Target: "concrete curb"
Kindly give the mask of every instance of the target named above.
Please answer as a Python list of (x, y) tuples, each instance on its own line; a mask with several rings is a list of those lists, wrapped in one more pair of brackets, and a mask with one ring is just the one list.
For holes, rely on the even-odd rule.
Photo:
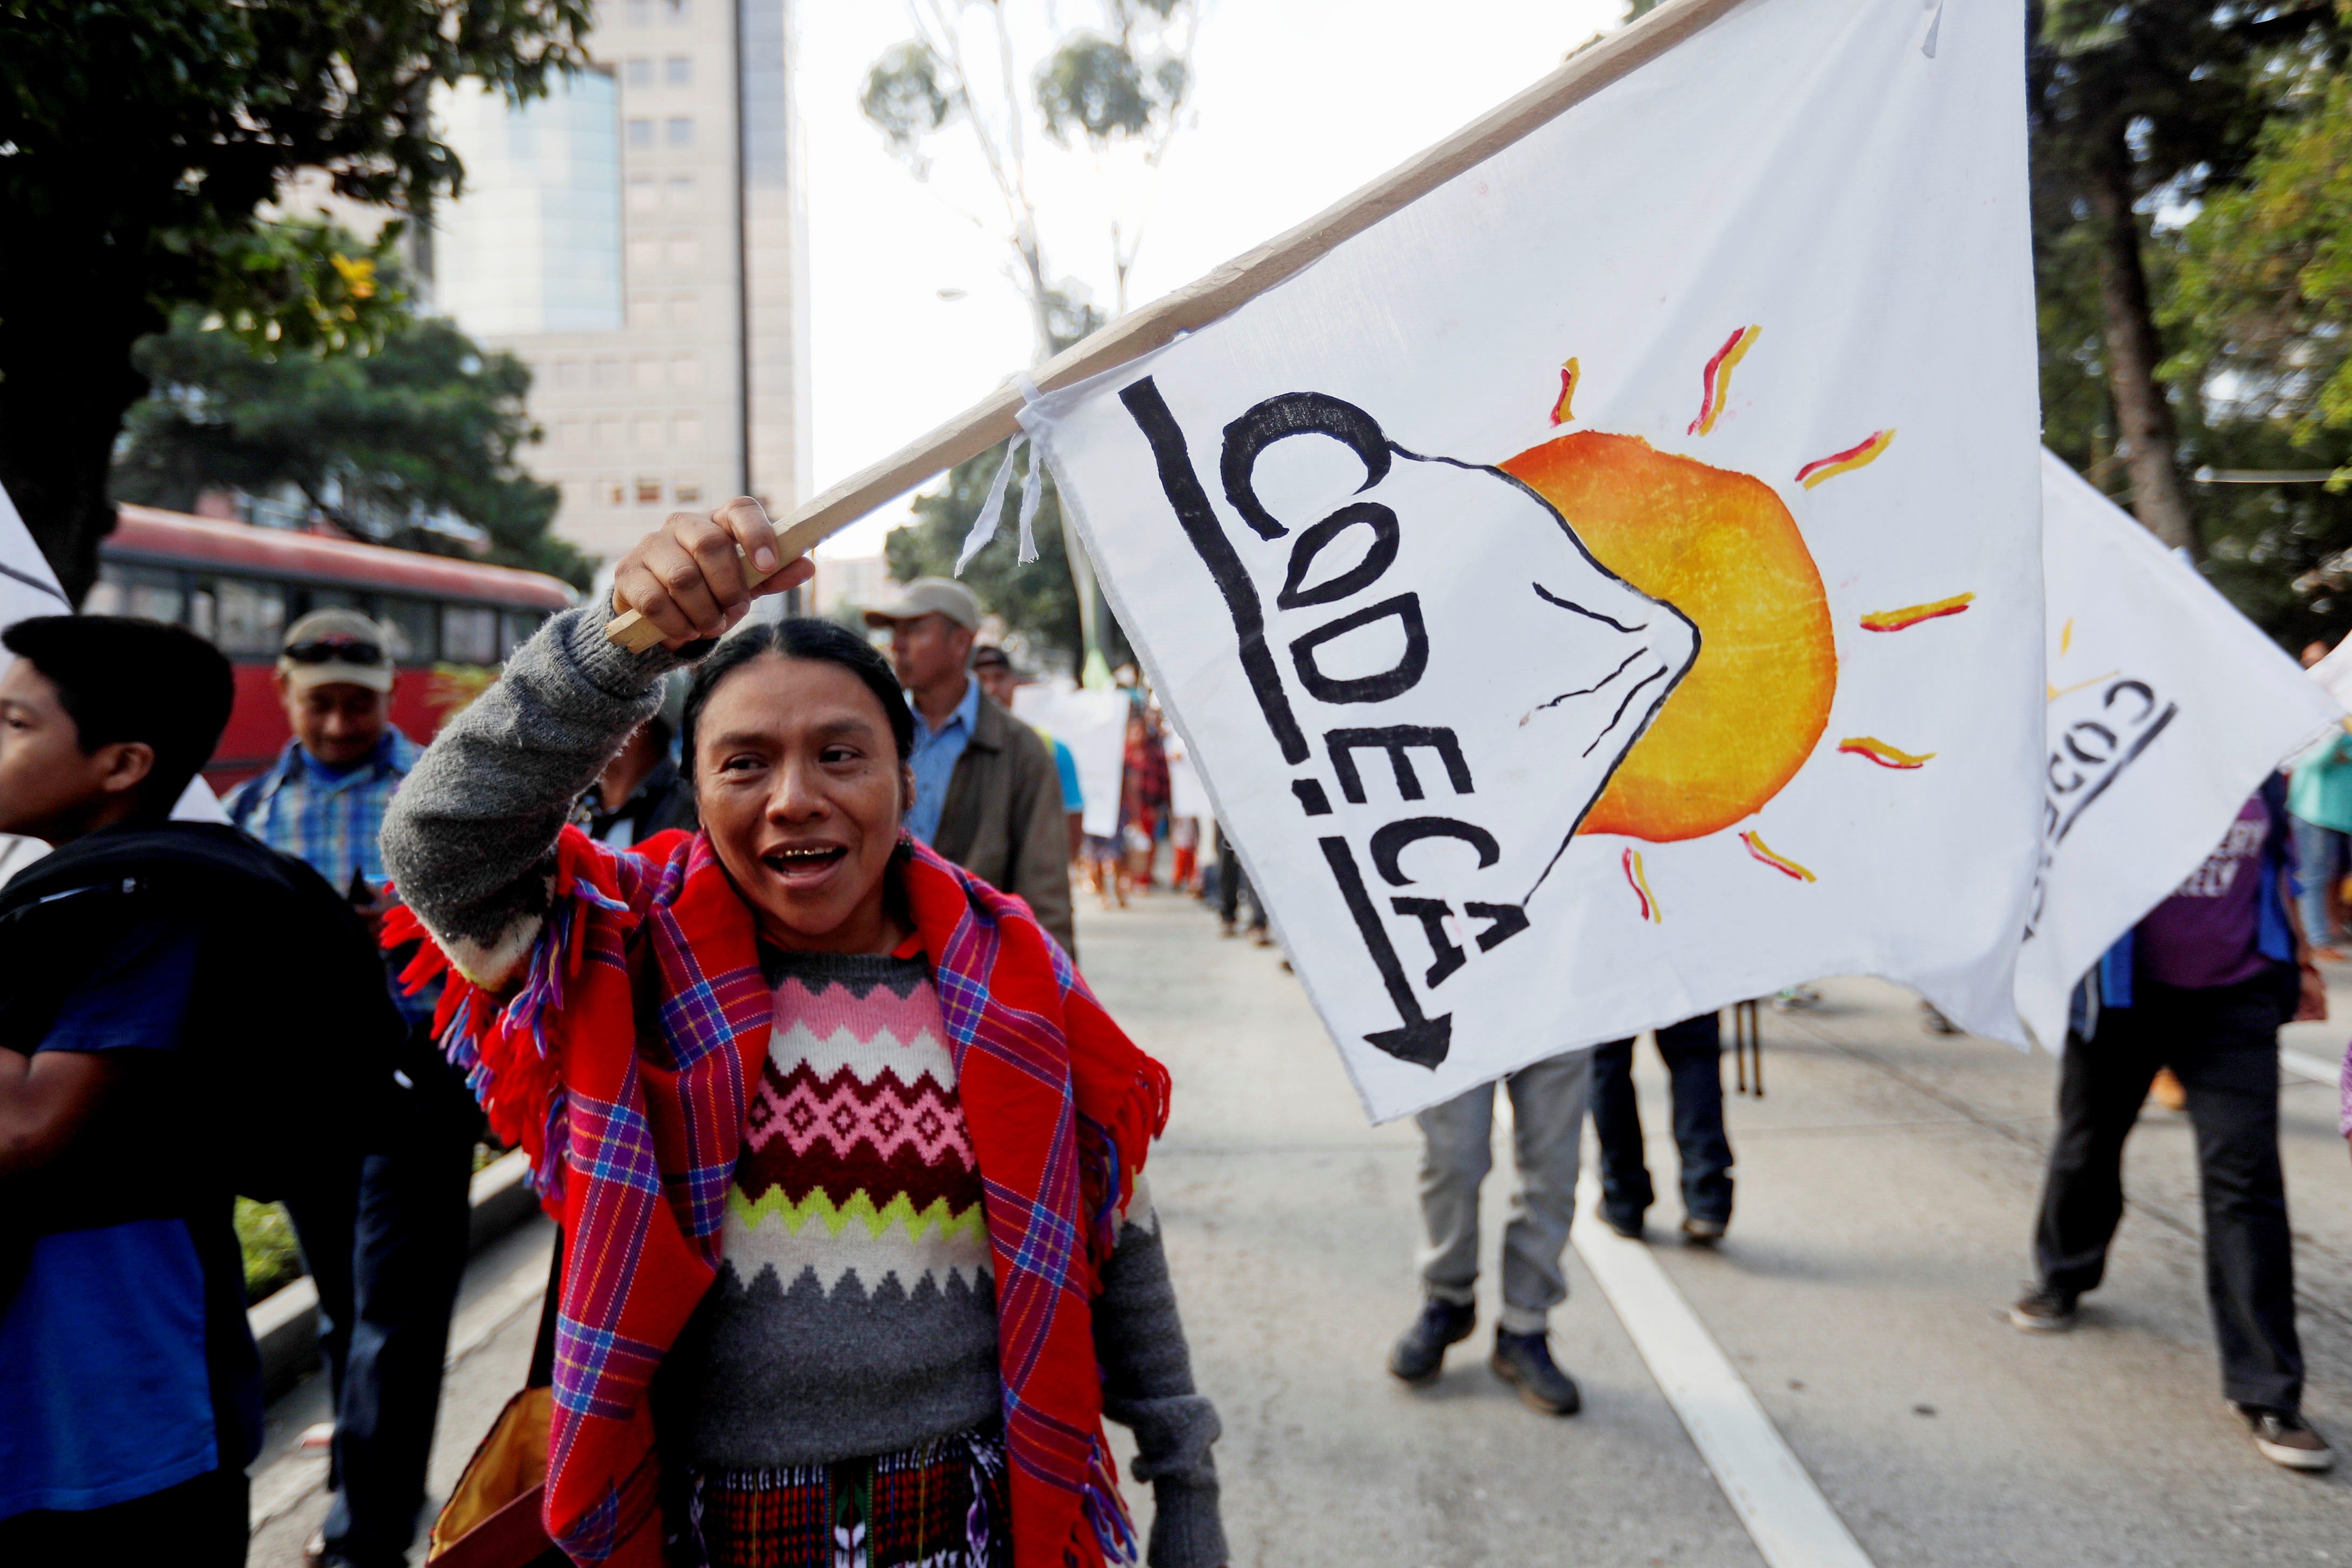
[[(313, 1281), (306, 1276), (269, 1295), (248, 1310), (248, 1324), (258, 1348), (266, 1398), (275, 1400), (319, 1364), (317, 1325), (318, 1294)], [(478, 1251), (490, 1241), (513, 1230), (539, 1209), (538, 1200), (526, 1184), (527, 1155), (520, 1149), (503, 1155), (471, 1178), (469, 1251)]]

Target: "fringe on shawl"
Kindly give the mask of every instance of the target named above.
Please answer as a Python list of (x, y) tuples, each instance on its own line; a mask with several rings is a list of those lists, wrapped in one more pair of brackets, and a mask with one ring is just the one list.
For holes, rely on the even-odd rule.
[(563, 1007), (566, 980), (578, 973), (586, 934), (586, 909), (627, 917), (627, 904), (598, 886), (571, 854), (559, 856), (559, 874), (544, 924), (514, 984), (503, 994), (478, 986), (453, 963), (436, 937), (407, 905), (396, 906), (385, 917), (380, 942), (387, 951), (415, 942), (417, 950), (398, 978), (412, 994), (438, 978), (444, 985), (431, 1027), (447, 1059), (460, 1070), (499, 1142), (527, 1151), (530, 1186), (551, 1213), (562, 1204), (568, 1134), (568, 1098), (548, 1021)]
[(1081, 1496), (1082, 1513), (1107, 1563), (1134, 1563), (1139, 1557), (1139, 1543), (1133, 1521), (1118, 1487), (1115, 1464), (1098, 1427), (1092, 1447)]

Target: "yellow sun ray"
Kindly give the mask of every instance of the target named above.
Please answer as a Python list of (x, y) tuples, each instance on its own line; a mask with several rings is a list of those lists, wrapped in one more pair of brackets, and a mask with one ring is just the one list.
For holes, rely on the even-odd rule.
[(1884, 767), (1901, 770), (1916, 769), (1937, 753), (1910, 753), (1874, 737), (1864, 736), (1849, 738), (1841, 742), (1837, 749), (1841, 753), (1859, 755)]
[(1550, 422), (1555, 427), (1573, 420), (1571, 402), (1580, 376), (1580, 363), (1575, 356), (1564, 361), (1560, 373), (1560, 390), (1550, 414)]
[(1794, 478), (1804, 489), (1810, 489), (1830, 479), (1863, 468), (1873, 462), (1887, 449), (1897, 432), (1893, 426), (1875, 432), (1853, 447), (1804, 465)]
[(1703, 373), (1703, 396), (1700, 413), (1690, 425), (1685, 434), (1703, 436), (1711, 433), (1725, 406), (1732, 372), (1745, 356), (1760, 332), (1760, 325), (1751, 324), (1735, 331), (1707, 363)]
[(1818, 879), (1812, 871), (1801, 865), (1780, 855), (1768, 847), (1755, 831), (1743, 831), (1738, 837), (1751, 857), (1793, 879), (1808, 883), (1816, 882)]
[(1864, 630), (1882, 633), (1901, 631), (1930, 620), (1958, 614), (1966, 610), (1975, 598), (1973, 592), (1966, 592), (1941, 600), (1896, 609), (1865, 614), (1861, 618), (1860, 625)]

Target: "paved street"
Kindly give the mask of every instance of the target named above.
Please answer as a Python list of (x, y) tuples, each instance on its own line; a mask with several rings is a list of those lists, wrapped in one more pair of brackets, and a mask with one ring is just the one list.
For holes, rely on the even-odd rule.
[[(2054, 1063), (1989, 1042), (1929, 1036), (1906, 993), (1859, 979), (1825, 983), (1818, 1009), (1765, 1016), (1767, 1097), (1729, 1101), (1740, 1188), (1729, 1243), (1713, 1255), (1676, 1246), (1672, 1195), (1651, 1215), (1655, 1257), (1871, 1561), (1881, 1566), (2284, 1563), (2352, 1562), (2352, 1475), (2293, 1477), (2260, 1459), (2220, 1399), (2202, 1297), (2195, 1179), (2185, 1119), (2151, 1110), (2131, 1147), (2131, 1208), (2105, 1288), (2072, 1335), (2028, 1338), (2000, 1316), (2021, 1279), (2053, 1098)], [(1759, 1551), (1588, 1271), (1571, 1258), (1572, 1299), (1554, 1319), (1555, 1350), (1585, 1385), (1585, 1413), (1565, 1422), (1528, 1412), (1483, 1367), (1493, 1305), (1434, 1389), (1406, 1391), (1380, 1370), (1388, 1343), (1412, 1313), (1415, 1136), (1410, 1125), (1368, 1128), (1333, 1053), (1276, 952), (1221, 940), (1199, 906), (1160, 894), (1121, 914), (1081, 913), (1086, 971), (1117, 1017), (1175, 1071), (1177, 1111), (1150, 1168), (1203, 1383), (1224, 1414), (1220, 1456), (1235, 1563), (1257, 1565), (1756, 1564)], [(2334, 1130), (2334, 1089), (2291, 1078), (2283, 1102), (2313, 1419), (2343, 1448), (2352, 1444), (2352, 1165)], [(445, 1486), (522, 1373), (545, 1264), (546, 1230), (534, 1227), (478, 1258), (461, 1317), (435, 1479)], [(264, 1461), (256, 1501), (285, 1500), (256, 1539), (255, 1563), (290, 1568), (324, 1501), (302, 1485), (322, 1462), (297, 1457)], [(1644, 1046), (1639, 1069), (1660, 1190), (1674, 1191), (1662, 1076)], [(2352, 973), (2336, 994), (2337, 1024), (2291, 1030), (2289, 1045), (2332, 1060), (2352, 1022)], [(275, 1412), (274, 1431), (290, 1435), (319, 1410), (315, 1380)], [(1507, 1187), (1498, 1172), (1487, 1226), (1498, 1230)]]

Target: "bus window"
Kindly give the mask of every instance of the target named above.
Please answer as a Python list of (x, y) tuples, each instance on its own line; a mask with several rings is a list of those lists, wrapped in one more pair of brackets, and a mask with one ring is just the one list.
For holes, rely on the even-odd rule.
[(189, 596), (187, 619), (186, 623), (189, 628), (208, 640), (215, 640), (217, 636), (216, 598), (214, 584), (208, 580), (199, 580)]
[(279, 650), (285, 622), (285, 594), (279, 584), (222, 576), (215, 584), (216, 645), (230, 657), (275, 656)]
[(380, 598), (381, 620), (394, 632), (394, 657), (398, 662), (417, 665), (431, 665), (439, 657), (439, 607), (428, 601), (385, 595)]
[(448, 662), (487, 666), (500, 662), (498, 611), (487, 606), (446, 604), (441, 606), (441, 658)]
[(547, 612), (534, 609), (520, 609), (508, 608), (501, 612), (501, 627), (502, 658), (509, 658), (532, 636), (547, 617)]
[(100, 577), (86, 598), (85, 613), (139, 616), (175, 624), (181, 622), (184, 603), (180, 575), (176, 570), (102, 562)]
[(353, 591), (327, 587), (310, 586), (299, 591), (303, 598), (302, 615), (326, 608), (343, 608), (363, 610), (361, 595)]

